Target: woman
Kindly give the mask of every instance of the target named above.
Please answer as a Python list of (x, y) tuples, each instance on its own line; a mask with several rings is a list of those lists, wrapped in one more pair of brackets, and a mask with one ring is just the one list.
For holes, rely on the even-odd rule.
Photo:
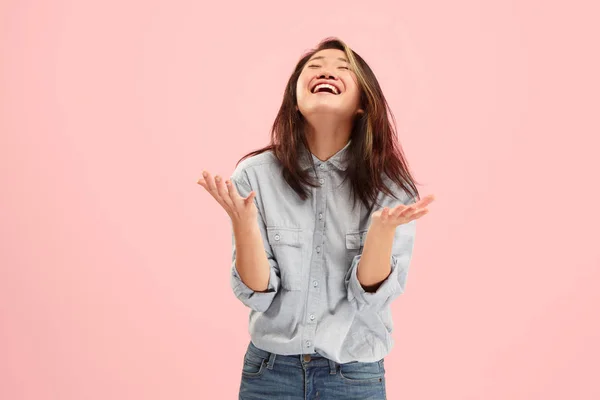
[(363, 59), (338, 38), (327, 38), (300, 59), (288, 82), (281, 107), (273, 125), (270, 145), (246, 155), (239, 162), (229, 181), (204, 171), (198, 183), (210, 192), (231, 218), (233, 250), (231, 282), (234, 293), (250, 310), (249, 330), (251, 337), (243, 364), (239, 399), (386, 399), (384, 359), (393, 345), (390, 303), (404, 291), (414, 241), (416, 220), (427, 213), (433, 195), (421, 200), (388, 117), (388, 106), (373, 72)]

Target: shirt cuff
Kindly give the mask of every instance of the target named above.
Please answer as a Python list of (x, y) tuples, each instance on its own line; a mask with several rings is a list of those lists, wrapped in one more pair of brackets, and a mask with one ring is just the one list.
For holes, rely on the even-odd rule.
[(348, 301), (356, 306), (359, 311), (365, 308), (374, 308), (381, 309), (391, 302), (395, 297), (402, 293), (402, 287), (399, 282), (399, 275), (398, 260), (396, 256), (392, 255), (390, 260), (391, 266), (391, 271), (389, 275), (381, 284), (375, 292), (367, 292), (362, 286), (357, 276), (358, 265), (360, 261), (362, 254), (355, 256), (346, 277), (345, 281), (347, 289), (347, 295)]
[(235, 295), (244, 304), (255, 311), (264, 312), (269, 308), (279, 288), (280, 280), (273, 265), (270, 259), (270, 273), (267, 291), (263, 292), (257, 292), (248, 287), (241, 279), (237, 270), (235, 261), (232, 266), (231, 285)]

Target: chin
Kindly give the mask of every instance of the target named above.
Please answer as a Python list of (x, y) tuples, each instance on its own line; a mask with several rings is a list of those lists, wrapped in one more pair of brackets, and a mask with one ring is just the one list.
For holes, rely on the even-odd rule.
[(343, 108), (338, 106), (327, 104), (316, 104), (318, 105), (313, 105), (306, 107), (300, 109), (301, 112), (305, 117), (314, 115), (315, 116), (326, 114), (337, 115), (344, 115), (348, 112)]

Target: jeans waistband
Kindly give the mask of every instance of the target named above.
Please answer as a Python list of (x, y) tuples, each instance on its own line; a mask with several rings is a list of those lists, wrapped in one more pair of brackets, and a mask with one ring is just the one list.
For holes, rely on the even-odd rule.
[(336, 374), (339, 364), (317, 353), (308, 354), (286, 355), (280, 355), (257, 348), (250, 340), (248, 347), (248, 351), (268, 361), (267, 366), (268, 369), (273, 369), (275, 362), (290, 365), (295, 365), (303, 367), (329, 367), (330, 371), (330, 374)]

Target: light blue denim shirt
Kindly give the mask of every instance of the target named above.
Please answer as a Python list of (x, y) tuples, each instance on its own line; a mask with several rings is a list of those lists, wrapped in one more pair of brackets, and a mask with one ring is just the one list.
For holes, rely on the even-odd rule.
[[(315, 156), (301, 157), (301, 166), (314, 175), (310, 159), (315, 163), (320, 187), (310, 189), (312, 194), (306, 201), (302, 201), (283, 179), (280, 164), (271, 151), (250, 157), (240, 162), (232, 175), (231, 180), (242, 197), (246, 197), (252, 189), (256, 192), (255, 203), (258, 209), (258, 221), (266, 254), (270, 265), (270, 280), (267, 292), (254, 292), (242, 282), (236, 268), (235, 238), (232, 233), (233, 248), (231, 284), (236, 297), (250, 308), (249, 329), (252, 342), (261, 349), (281, 355), (308, 354), (317, 353), (339, 363), (355, 361), (366, 362), (378, 361), (389, 353), (393, 345), (391, 333), (393, 328), (390, 303), (404, 291), (415, 238), (416, 220), (399, 226), (395, 232), (391, 259), (391, 273), (375, 293), (365, 292), (358, 280), (356, 274), (370, 220), (366, 207), (359, 200), (353, 211), (349, 179), (342, 184), (347, 163), (346, 156), (350, 143), (326, 161), (321, 161)], [(412, 204), (415, 200), (385, 175), (385, 182), (400, 200), (380, 192), (378, 199), (382, 205), (391, 208), (398, 204)]]

